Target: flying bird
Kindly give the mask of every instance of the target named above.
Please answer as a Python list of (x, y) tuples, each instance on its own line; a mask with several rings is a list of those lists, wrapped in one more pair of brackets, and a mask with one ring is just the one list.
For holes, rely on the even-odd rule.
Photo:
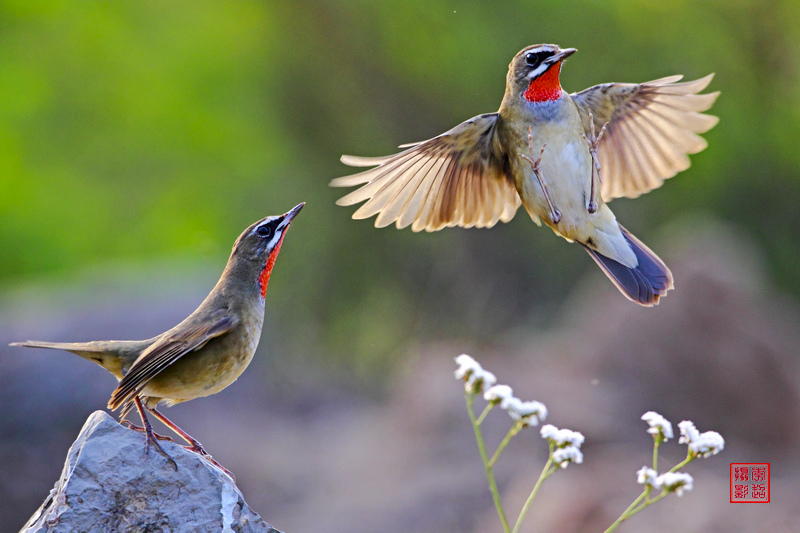
[(544, 223), (565, 240), (579, 242), (626, 298), (640, 305), (653, 306), (674, 286), (671, 271), (658, 256), (617, 221), (607, 202), (620, 196), (633, 198), (660, 186), (664, 180), (689, 167), (689, 155), (703, 150), (708, 144), (700, 135), (716, 125), (718, 118), (701, 113), (711, 107), (719, 92), (701, 94), (714, 75), (683, 83), (680, 74), (638, 84), (607, 83), (568, 95), (560, 85), (561, 66), (577, 50), (546, 43), (523, 48), (510, 62), (505, 92), (499, 111), (474, 117), (427, 141), (401, 146), (402, 152), (384, 157), (342, 156), (341, 161), (349, 166), (374, 168), (330, 181), (333, 187), (361, 186), (336, 202), (344, 206), (365, 202), (352, 214), (355, 220), (377, 215), (375, 227), (384, 227), (394, 223), (401, 229), (410, 225), (413, 231), (436, 231), (446, 227), (488, 227), (511, 220), (521, 204), (536, 224)]

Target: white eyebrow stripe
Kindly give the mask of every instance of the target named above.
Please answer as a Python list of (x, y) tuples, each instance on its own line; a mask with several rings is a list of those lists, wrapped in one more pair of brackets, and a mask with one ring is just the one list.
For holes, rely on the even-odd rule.
[(250, 233), (252, 235), (257, 233), (258, 229), (262, 227), (267, 226), (273, 222), (274, 222), (275, 218), (271, 218), (266, 220), (265, 220), (260, 224), (256, 225)]
[(546, 51), (553, 52), (557, 52), (557, 49), (555, 47), (547, 45), (542, 45), (535, 48), (530, 49), (525, 53), (538, 53)]

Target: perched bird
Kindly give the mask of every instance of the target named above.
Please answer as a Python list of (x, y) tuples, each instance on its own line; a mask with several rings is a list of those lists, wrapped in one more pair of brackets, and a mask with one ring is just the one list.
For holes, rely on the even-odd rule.
[(251, 362), (260, 339), (264, 316), (266, 291), (272, 270), (290, 223), (305, 204), (301, 203), (284, 215), (267, 217), (251, 225), (237, 238), (227, 264), (219, 280), (208, 296), (190, 316), (173, 328), (151, 339), (136, 341), (99, 341), (76, 343), (63, 343), (32, 341), (10, 344), (16, 346), (66, 350), (96, 362), (120, 380), (117, 389), (113, 391), (108, 407), (113, 410), (123, 407), (122, 420), (135, 405), (142, 419), (144, 428), (132, 427), (147, 432), (145, 455), (152, 441), (164, 453), (149, 422), (145, 410), (150, 412), (190, 444), (187, 448), (200, 454), (221, 468), (205, 451), (200, 443), (155, 409), (160, 402), (170, 405), (218, 393), (236, 380)]
[(674, 286), (671, 272), (657, 255), (619, 224), (606, 202), (620, 196), (635, 197), (661, 185), (664, 180), (689, 167), (688, 154), (698, 153), (708, 145), (699, 135), (716, 125), (718, 118), (700, 113), (711, 107), (719, 93), (699, 94), (711, 81), (713, 74), (694, 81), (679, 83), (683, 76), (672, 76), (641, 84), (611, 83), (596, 86), (568, 95), (560, 86), (560, 70), (565, 59), (577, 51), (546, 43), (523, 48), (510, 62), (505, 93), (498, 112), (475, 117), (430, 140), (403, 146), (404, 152), (384, 157), (341, 156), (343, 164), (374, 168), (330, 181), (333, 187), (363, 186), (336, 201), (341, 206), (366, 201), (353, 215), (356, 220), (376, 215), (376, 228), (396, 223), (398, 229), (411, 225), (413, 231), (436, 231), (444, 227), (487, 227), (512, 219), (521, 203), (537, 224), (545, 223), (566, 240), (579, 242), (627, 298), (643, 306), (653, 306)]

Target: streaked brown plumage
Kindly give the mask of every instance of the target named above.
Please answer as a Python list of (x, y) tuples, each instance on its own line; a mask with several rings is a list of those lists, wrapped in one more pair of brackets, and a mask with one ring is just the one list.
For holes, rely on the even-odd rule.
[[(700, 94), (713, 76), (679, 84), (680, 75), (640, 84), (605, 83), (570, 95), (561, 90), (559, 75), (564, 59), (576, 51), (552, 45), (534, 45), (519, 51), (509, 66), (505, 94), (498, 112), (479, 115), (430, 140), (403, 146), (404, 152), (384, 157), (341, 156), (346, 165), (376, 167), (359, 173), (331, 180), (332, 187), (362, 186), (338, 200), (339, 206), (365, 202), (352, 214), (356, 220), (376, 215), (375, 226), (411, 227), (413, 231), (436, 231), (445, 227), (487, 227), (510, 220), (522, 204), (537, 224), (544, 222), (565, 239), (580, 242), (626, 297), (641, 305), (652, 306), (672, 287), (672, 275), (661, 259), (617, 223), (606, 202), (620, 196), (635, 197), (659, 186), (664, 180), (689, 167), (688, 155), (705, 149), (707, 143), (699, 135), (714, 126), (718, 118), (700, 113), (711, 106), (719, 93)], [(599, 175), (592, 170), (596, 160), (602, 168)]]
[(267, 217), (251, 225), (237, 239), (225, 269), (215, 287), (197, 309), (180, 324), (154, 338), (138, 341), (97, 341), (81, 343), (60, 343), (28, 341), (11, 345), (66, 350), (98, 363), (121, 381), (107, 405), (112, 411), (122, 407), (122, 420), (134, 406), (138, 409), (148, 436), (147, 447), (152, 441), (159, 447), (145, 413), (149, 411), (191, 444), (191, 448), (210, 459), (199, 443), (156, 410), (160, 401), (170, 405), (217, 393), (235, 381), (250, 363), (258, 345), (264, 320), (264, 298), (271, 271), (290, 223), (304, 205), (300, 204), (284, 215)]

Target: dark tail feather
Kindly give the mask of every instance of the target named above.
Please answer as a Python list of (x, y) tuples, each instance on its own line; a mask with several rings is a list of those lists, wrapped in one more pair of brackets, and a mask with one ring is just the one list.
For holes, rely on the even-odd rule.
[(609, 278), (628, 299), (643, 306), (653, 306), (658, 304), (660, 297), (665, 295), (667, 291), (673, 288), (673, 279), (670, 271), (660, 258), (645, 245), (623, 227), (620, 226), (622, 233), (634, 252), (638, 260), (638, 265), (634, 268), (628, 267), (585, 246), (584, 247), (591, 256)]

